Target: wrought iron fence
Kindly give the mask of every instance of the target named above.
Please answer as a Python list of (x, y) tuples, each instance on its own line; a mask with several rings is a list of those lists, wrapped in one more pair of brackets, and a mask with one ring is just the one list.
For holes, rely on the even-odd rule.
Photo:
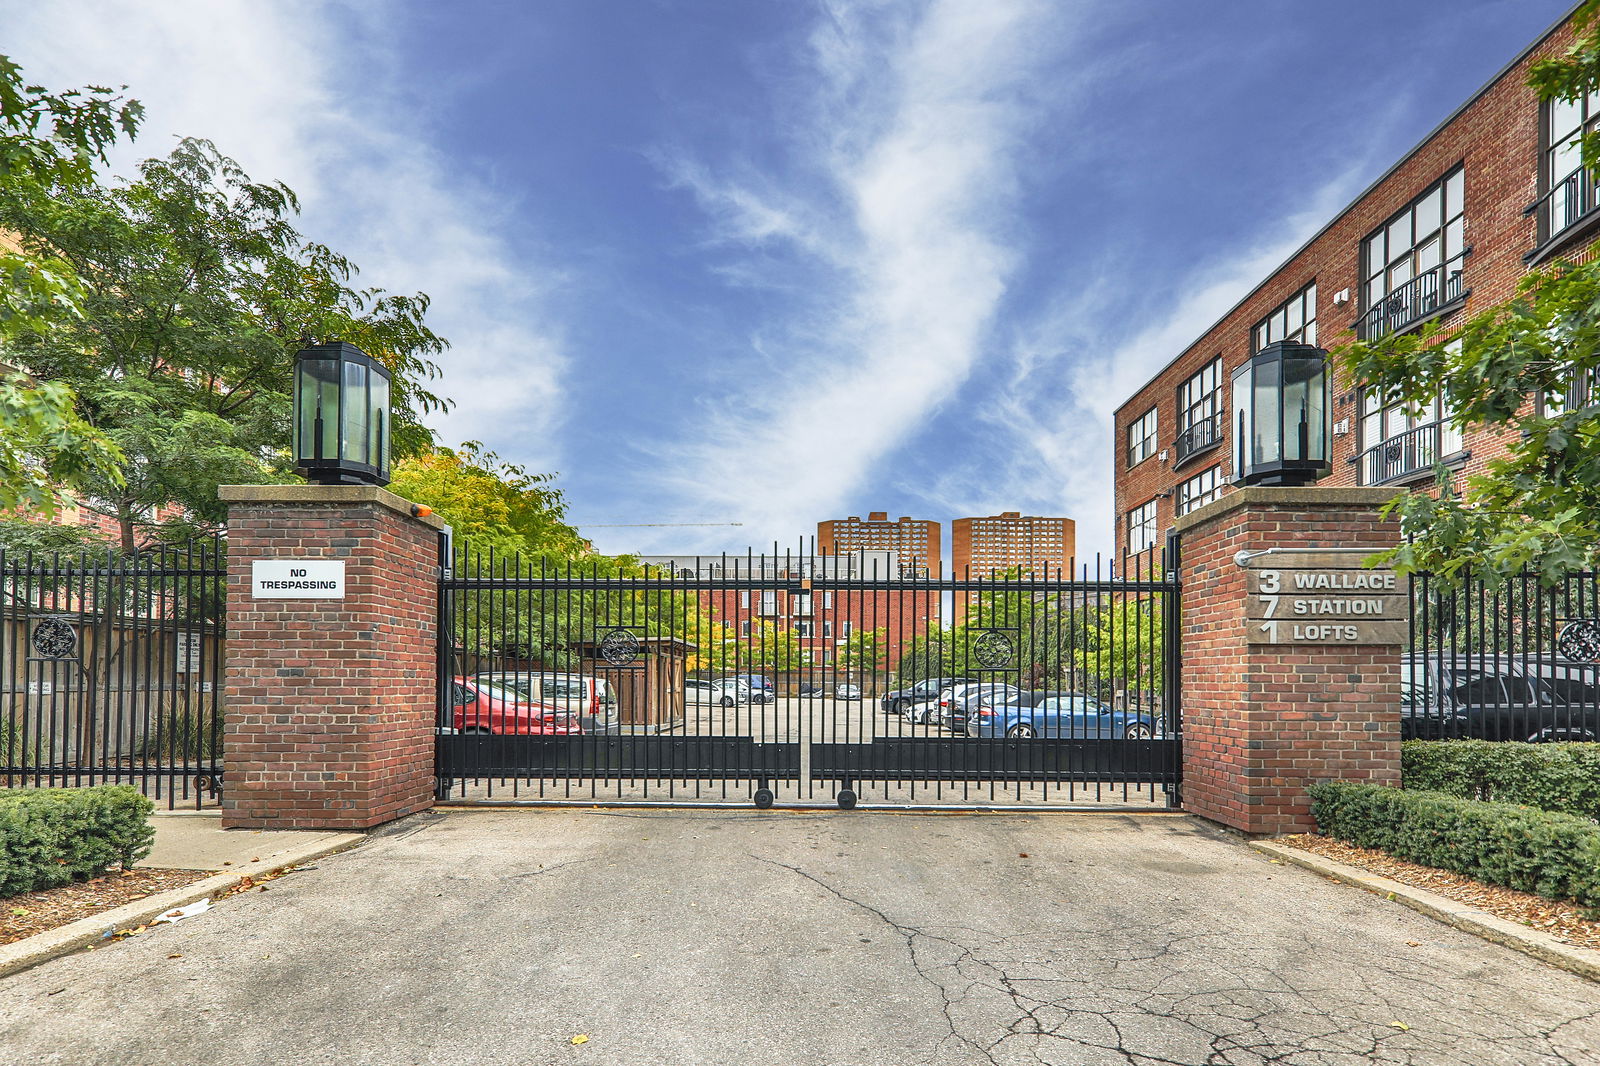
[(170, 807), (181, 801), (200, 804), (218, 799), (221, 785), (222, 686), (225, 586), (224, 545), (215, 537), (178, 547), (160, 547), (128, 555), (117, 553), (0, 553), (0, 780), (6, 787), (71, 786), (111, 783), (133, 783)]
[(1402, 737), (1441, 739), (1473, 738), (1512, 741), (1600, 740), (1600, 573), (1577, 573), (1551, 585), (1528, 573), (1496, 583), (1473, 575), (1452, 586), (1422, 574), (1411, 581), (1410, 647), (1402, 658)]
[(1074, 576), (1055, 567), (949, 577), (908, 575), (887, 552), (650, 558), (632, 571), (548, 564), (462, 550), (442, 581), (438, 769), (441, 798), (455, 800), (747, 802), (1020, 803), (1174, 799), (1179, 777), (1179, 714), (1169, 652), (1176, 630), (1177, 590), (1155, 551)]

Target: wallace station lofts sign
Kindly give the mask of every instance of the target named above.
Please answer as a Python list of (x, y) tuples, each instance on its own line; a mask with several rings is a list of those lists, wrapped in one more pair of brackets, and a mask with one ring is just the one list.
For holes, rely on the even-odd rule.
[(1329, 645), (1398, 644), (1407, 641), (1409, 600), (1408, 587), (1390, 570), (1363, 567), (1368, 550), (1331, 550), (1312, 553), (1272, 552), (1250, 559), (1247, 572), (1247, 642), (1261, 644)]

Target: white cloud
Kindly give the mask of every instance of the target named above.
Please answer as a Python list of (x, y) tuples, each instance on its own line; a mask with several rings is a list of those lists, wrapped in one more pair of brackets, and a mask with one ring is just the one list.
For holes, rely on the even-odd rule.
[(1169, 361), (1180, 354), (1295, 251), (1354, 195), (1366, 166), (1363, 160), (1323, 183), (1297, 213), (1285, 219), (1263, 219), (1273, 237), (1225, 254), (1220, 260), (1201, 262), (1185, 276), (1175, 275), (1168, 281), (1172, 291), (1183, 293), (1167, 313), (1122, 335), (1107, 330), (1120, 324), (1110, 309), (1117, 295), (1111, 285), (1061, 299), (1044, 315), (1020, 327), (1007, 352), (1008, 380), (973, 414), (990, 428), (989, 446), (967, 466), (953, 468), (924, 492), (927, 497), (954, 514), (981, 513), (997, 497), (1044, 514), (1063, 514), (1078, 518), (1077, 539), (1080, 562), (1113, 550), (1113, 421), (1116, 410)]
[(708, 513), (742, 516), (758, 535), (790, 537), (830, 512), (918, 422), (961, 384), (980, 355), (1018, 259), (1006, 236), (1014, 221), (1018, 164), (1038, 99), (1028, 91), (1043, 59), (1036, 44), (1057, 12), (1053, 5), (1027, 0), (939, 0), (913, 18), (906, 7), (831, 5), (811, 39), (816, 72), (809, 121), (788, 131), (795, 166), (759, 176), (736, 160), (707, 163), (679, 151), (658, 156), (673, 183), (691, 190), (712, 219), (717, 240), (758, 249), (776, 242), (816, 265), (821, 286), (806, 314), (763, 332), (759, 344), (782, 355), (781, 370), (725, 395), (696, 428), (697, 439), (672, 458), (678, 469), (693, 471), (671, 486)]
[(301, 194), (303, 232), (348, 255), (363, 269), (359, 282), (401, 292), (426, 291), (434, 300), (429, 322), (453, 343), (439, 390), (458, 402), (453, 413), (432, 419), (446, 440), (491, 439), (506, 455), (548, 469), (558, 458), (548, 450), (564, 364), (560, 332), (544, 312), (550, 294), (528, 279), (541, 277), (551, 288), (562, 281), (548, 270), (519, 261), (500, 234), (511, 215), (489, 190), (464, 180), (428, 146), (428, 130), (406, 100), (391, 92), (398, 60), (386, 33), (387, 15), (377, 7), (341, 8), (310, 2), (249, 3), (244, 0), (53, 0), (49, 3), (0, 1), (6, 49), (33, 79), (59, 89), (90, 83), (123, 85), (147, 107), (147, 121), (135, 145), (118, 150), (115, 172), (129, 174), (138, 158), (167, 152), (175, 135), (211, 138), (258, 180), (281, 179)]

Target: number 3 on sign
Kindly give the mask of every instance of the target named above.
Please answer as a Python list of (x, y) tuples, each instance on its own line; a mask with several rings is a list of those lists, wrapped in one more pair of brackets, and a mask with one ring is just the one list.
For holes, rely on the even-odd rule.
[(1273, 570), (1263, 570), (1260, 574), (1260, 593), (1275, 594), (1281, 592), (1281, 576), (1279, 571)]
[(1266, 634), (1269, 642), (1275, 642), (1279, 639), (1277, 630), (1279, 623), (1275, 621), (1266, 621), (1261, 624), (1259, 628)]

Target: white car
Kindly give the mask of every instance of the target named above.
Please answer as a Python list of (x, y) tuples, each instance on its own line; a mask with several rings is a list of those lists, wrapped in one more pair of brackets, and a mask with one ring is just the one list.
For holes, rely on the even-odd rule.
[(750, 689), (747, 683), (731, 679), (715, 680), (705, 680), (687, 679), (685, 683), (686, 702), (694, 704), (707, 704), (725, 707), (731, 707), (741, 703), (748, 704), (750, 700)]
[(852, 684), (840, 684), (836, 686), (834, 695), (836, 699), (845, 700), (860, 700), (862, 697), (862, 691), (859, 686)]
[(483, 672), (475, 676), (477, 680), (511, 691), (524, 700), (556, 707), (578, 717), (585, 734), (620, 732), (620, 722), (618, 701), (607, 680), (580, 674), (548, 672)]

